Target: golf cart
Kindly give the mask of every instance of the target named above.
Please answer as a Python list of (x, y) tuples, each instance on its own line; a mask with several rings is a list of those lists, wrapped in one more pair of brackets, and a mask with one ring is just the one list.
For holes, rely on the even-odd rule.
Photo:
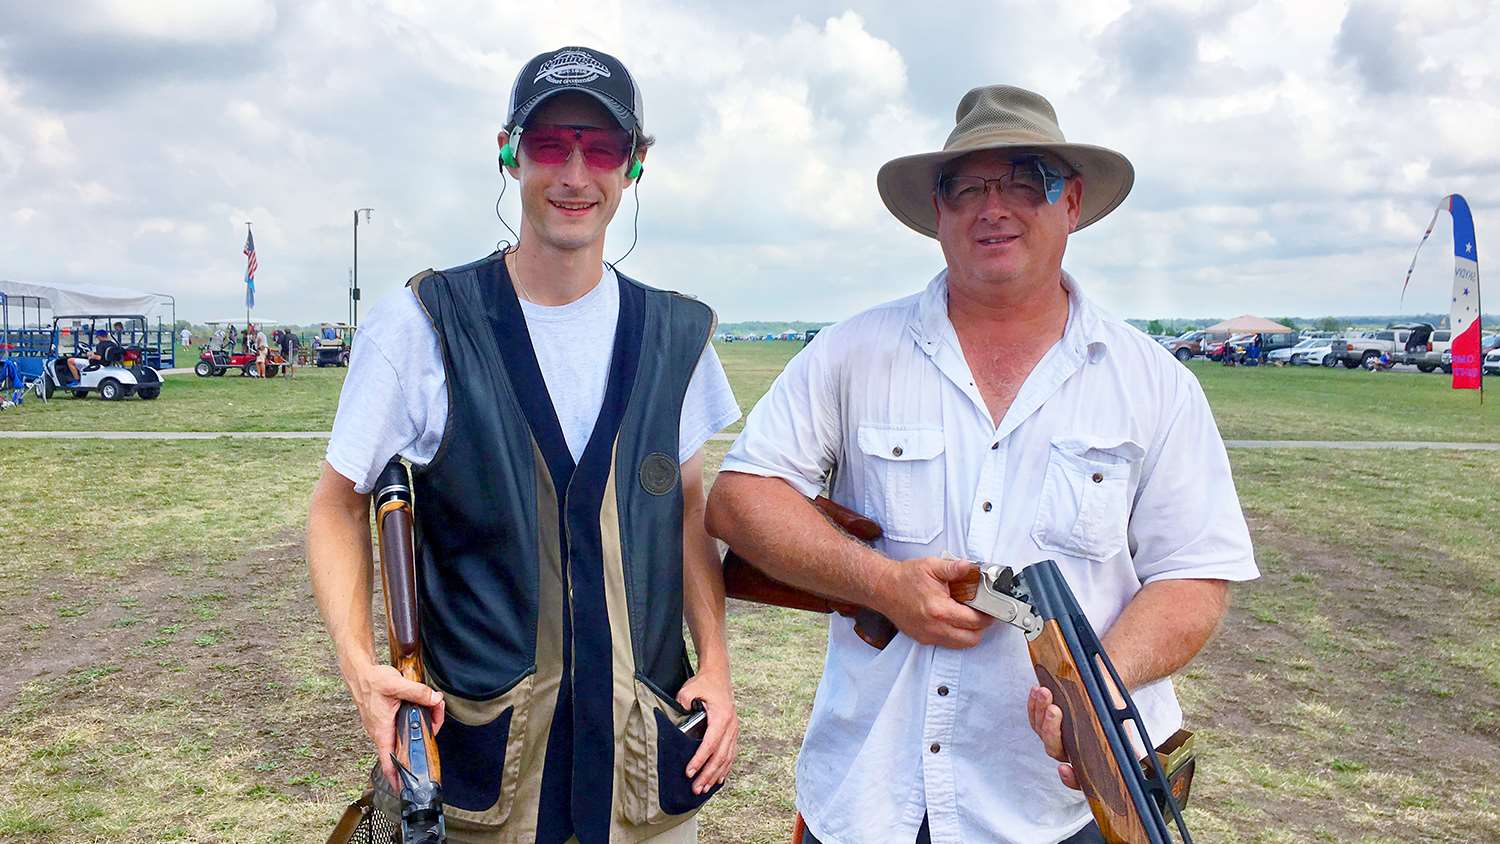
[(320, 327), (318, 336), (314, 344), (314, 361), (317, 367), (333, 366), (347, 367), (355, 331), (355, 327), (345, 323), (323, 323)]
[[(242, 376), (254, 376), (257, 372), (255, 352), (249, 350), (241, 351), (224, 340), (224, 331), (218, 327), (233, 325), (232, 320), (210, 320), (205, 323), (216, 328), (211, 340), (200, 347), (199, 359), (193, 370), (198, 377), (220, 377), (230, 370), (239, 370)], [(265, 373), (267, 378), (275, 378), (287, 363), (277, 349), (271, 348), (268, 353)], [(254, 324), (262, 330), (275, 321), (263, 320)]]
[[(113, 386), (105, 392), (120, 396), (140, 391), (144, 393), (160, 390), (159, 370), (175, 366), (173, 337), (176, 314), (173, 296), (93, 284), (70, 284), (0, 280), (0, 357), (14, 373), (7, 379), (49, 395), (73, 380), (65, 359), (57, 369), (60, 356), (86, 357), (96, 329), (104, 329), (123, 350), (113, 373)], [(103, 380), (111, 375), (92, 370), (76, 389), (84, 396), (91, 390), (100, 390)], [(171, 322), (163, 322), (170, 312)]]
[[(145, 400), (154, 400), (160, 395), (162, 380), (157, 370), (146, 363), (145, 349), (139, 344), (124, 345), (146, 333), (146, 319), (140, 315), (127, 316), (90, 314), (58, 316), (54, 318), (54, 338), (61, 338), (64, 320), (70, 323), (67, 334), (71, 335), (71, 348), (64, 348), (62, 343), (55, 341), (52, 358), (47, 361), (34, 385), (37, 395), (46, 401), (59, 391), (68, 391), (77, 399), (96, 391), (101, 399), (112, 401), (136, 395)], [(74, 380), (68, 364), (69, 358), (85, 360), (97, 344), (93, 340), (100, 329), (106, 332), (114, 342), (107, 345), (102, 358), (80, 366), (78, 379)], [(123, 331), (106, 328), (114, 325), (122, 325)], [(117, 332), (125, 339), (114, 339)]]

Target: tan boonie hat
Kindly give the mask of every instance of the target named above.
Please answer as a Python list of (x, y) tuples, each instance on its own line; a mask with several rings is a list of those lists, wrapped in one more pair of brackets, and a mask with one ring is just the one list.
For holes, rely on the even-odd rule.
[(1012, 86), (994, 85), (972, 89), (961, 100), (956, 111), (956, 125), (941, 151), (900, 157), (883, 165), (877, 176), (877, 187), (888, 209), (904, 224), (929, 237), (937, 237), (937, 217), (932, 198), (941, 169), (950, 161), (976, 151), (996, 149), (1047, 152), (1062, 160), (1084, 179), (1084, 193), (1078, 230), (1104, 217), (1124, 200), (1133, 185), (1134, 173), (1132, 165), (1123, 155), (1100, 146), (1066, 143), (1051, 103), (1036, 93)]

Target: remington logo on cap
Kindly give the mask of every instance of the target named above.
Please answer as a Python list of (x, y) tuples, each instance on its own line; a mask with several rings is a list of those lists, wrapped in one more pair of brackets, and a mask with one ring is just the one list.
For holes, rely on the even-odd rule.
[(545, 80), (555, 85), (576, 85), (590, 82), (601, 77), (611, 77), (608, 67), (585, 51), (577, 49), (570, 49), (562, 52), (545, 62), (539, 68), (533, 83)]

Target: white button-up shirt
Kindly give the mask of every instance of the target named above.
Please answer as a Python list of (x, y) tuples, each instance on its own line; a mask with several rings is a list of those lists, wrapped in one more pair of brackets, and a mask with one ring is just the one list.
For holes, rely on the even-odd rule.
[[(1039, 361), (999, 423), (991, 419), (948, 319), (946, 271), (921, 293), (874, 308), (823, 331), (794, 359), (751, 413), (722, 470), (781, 478), (810, 497), (827, 488), (836, 501), (876, 519), (886, 531), (877, 548), (896, 560), (949, 553), (973, 561), (1021, 566), (1053, 558), (1100, 636), (1144, 583), (1173, 578), (1244, 580), (1259, 576), (1222, 440), (1196, 378), (1148, 336), (1093, 307), (1065, 273), (1070, 310), (1063, 337)], [(996, 622), (973, 649), (953, 650), (918, 644), (902, 634), (881, 652), (860, 641), (847, 618), (831, 616), (827, 658), (797, 767), (798, 807), (812, 830), (826, 844), (903, 844), (913, 841), (925, 812), (934, 844), (1057, 842), (1086, 825), (1091, 816), (1081, 793), (1065, 789), (1026, 718), (1026, 695), (1037, 682), (1021, 630)], [(1181, 726), (1182, 716), (1169, 678), (1132, 692), (1153, 741), (1160, 742)]]

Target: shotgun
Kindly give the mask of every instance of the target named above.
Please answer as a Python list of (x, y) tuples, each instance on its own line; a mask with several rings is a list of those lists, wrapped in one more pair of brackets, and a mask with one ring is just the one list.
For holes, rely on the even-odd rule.
[[(1144, 748), (1153, 746), (1131, 698), (1054, 561), (1045, 560), (1017, 572), (1006, 566), (976, 564), (967, 578), (949, 585), (954, 599), (1018, 628), (1024, 634), (1039, 684), (1049, 689), (1063, 714), (1062, 742), (1098, 826), (1108, 844), (1172, 844), (1171, 818), (1181, 844), (1193, 842), (1179, 810), (1185, 806), (1196, 766), (1191, 732), (1180, 730), (1139, 763), (1129, 737), (1132, 727)], [(898, 632), (892, 623), (876, 611), (801, 590), (769, 577), (731, 549), (725, 557), (726, 595), (743, 600), (854, 617), (856, 634), (870, 645), (882, 650)], [(870, 543), (881, 535), (878, 524), (821, 496), (813, 502), (821, 514), (853, 537)]]
[[(392, 757), (401, 788), (395, 792), (377, 764), (371, 772), (371, 787), (359, 800), (349, 806), (329, 840), (329, 844), (444, 844), (445, 836), (439, 757), (427, 708), (403, 701), (398, 708), (395, 723), (396, 747)], [(425, 683), (420, 648), (411, 490), (408, 470), (395, 458), (382, 471), (376, 484), (375, 521), (379, 548), (391, 664), (409, 681)]]

